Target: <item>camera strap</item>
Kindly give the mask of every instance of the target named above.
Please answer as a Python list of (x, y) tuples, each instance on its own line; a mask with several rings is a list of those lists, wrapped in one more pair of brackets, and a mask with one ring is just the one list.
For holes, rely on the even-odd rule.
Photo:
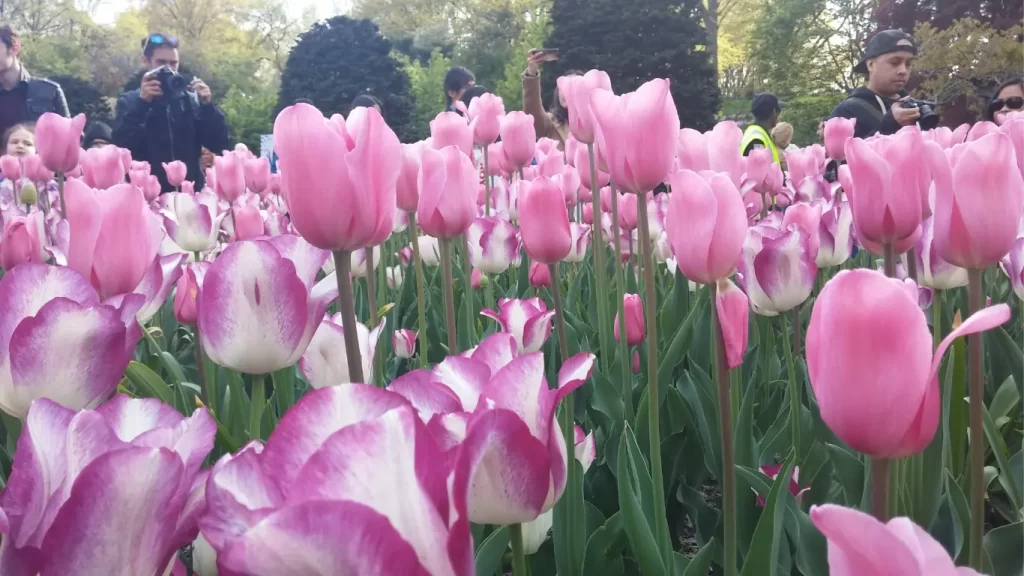
[(847, 99), (859, 107), (871, 113), (874, 118), (880, 122), (883, 121), (885, 112), (884, 113), (885, 107), (883, 102), (879, 96), (874, 95), (881, 109), (875, 107), (865, 100), (860, 98), (852, 97)]

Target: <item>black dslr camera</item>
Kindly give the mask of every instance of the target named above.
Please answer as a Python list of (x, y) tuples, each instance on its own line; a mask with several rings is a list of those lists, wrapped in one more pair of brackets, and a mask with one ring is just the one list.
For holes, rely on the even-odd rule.
[(178, 100), (186, 97), (187, 82), (183, 77), (175, 72), (169, 66), (163, 66), (147, 73), (150, 78), (159, 80), (163, 94), (163, 98), (170, 100)]
[(920, 109), (920, 116), (918, 123), (922, 130), (929, 130), (935, 128), (938, 124), (940, 117), (934, 110), (937, 102), (912, 98), (908, 98), (899, 103), (905, 109), (916, 108)]

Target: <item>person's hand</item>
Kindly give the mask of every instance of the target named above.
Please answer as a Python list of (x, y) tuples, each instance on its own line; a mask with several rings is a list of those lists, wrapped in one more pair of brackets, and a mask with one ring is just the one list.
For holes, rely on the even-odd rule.
[(189, 90), (195, 92), (202, 104), (210, 104), (212, 101), (212, 94), (210, 89), (203, 81), (198, 78), (192, 80), (189, 86)]
[(920, 109), (916, 107), (912, 108), (904, 108), (902, 102), (906, 99), (902, 99), (893, 105), (891, 109), (894, 119), (902, 126), (906, 126), (917, 122), (921, 115)]
[(545, 59), (543, 51), (537, 49), (533, 49), (528, 52), (527, 75), (531, 76), (535, 76), (539, 74), (540, 65), (545, 61)]
[(155, 100), (163, 96), (162, 88), (160, 81), (150, 74), (147, 74), (143, 76), (140, 88), (140, 97), (147, 102), (151, 103)]

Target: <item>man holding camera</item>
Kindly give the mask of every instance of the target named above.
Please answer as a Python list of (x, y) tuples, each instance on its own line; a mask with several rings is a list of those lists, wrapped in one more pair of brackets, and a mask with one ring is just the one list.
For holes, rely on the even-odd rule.
[(916, 51), (912, 36), (900, 30), (887, 30), (878, 33), (868, 42), (864, 56), (854, 68), (855, 72), (867, 75), (867, 85), (856, 89), (832, 111), (831, 117), (856, 118), (855, 137), (864, 138), (880, 133), (886, 135), (895, 133), (903, 126), (920, 123), (922, 129), (934, 128), (939, 119), (932, 109), (933, 103), (911, 99), (904, 89), (909, 78)]
[(122, 94), (117, 101), (115, 126), (113, 132), (114, 143), (131, 151), (133, 159), (149, 162), (152, 173), (158, 177), (164, 192), (174, 190), (168, 183), (162, 163), (180, 160), (187, 166), (187, 179), (193, 182), (197, 191), (205, 184), (204, 174), (199, 165), (202, 147), (217, 152), (232, 148), (224, 114), (213, 105), (210, 88), (198, 78), (188, 83), (178, 74), (179, 62), (177, 38), (155, 32), (142, 41), (143, 63), (149, 71), (143, 76), (140, 88)]

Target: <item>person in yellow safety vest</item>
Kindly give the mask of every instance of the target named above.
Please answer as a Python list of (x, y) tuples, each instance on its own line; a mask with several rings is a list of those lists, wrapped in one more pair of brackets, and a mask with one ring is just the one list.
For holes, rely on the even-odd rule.
[(771, 131), (777, 124), (781, 110), (786, 106), (775, 95), (769, 92), (757, 94), (753, 99), (751, 109), (756, 122), (746, 127), (740, 146), (742, 155), (747, 156), (751, 150), (768, 148), (772, 153), (774, 163), (780, 163), (780, 157), (779, 152), (770, 135)]

